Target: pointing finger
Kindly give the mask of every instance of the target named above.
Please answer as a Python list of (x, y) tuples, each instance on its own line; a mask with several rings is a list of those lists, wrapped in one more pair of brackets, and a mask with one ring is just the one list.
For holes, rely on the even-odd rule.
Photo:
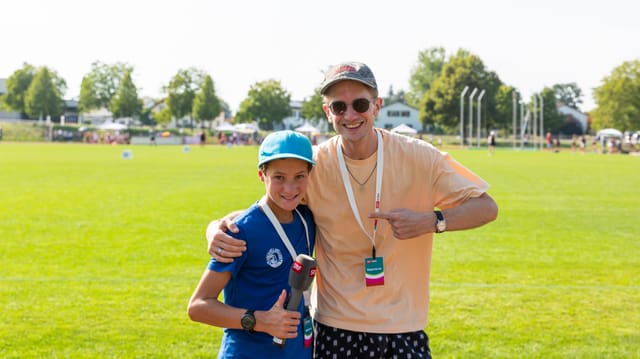
[(376, 218), (381, 219), (390, 220), (394, 218), (392, 214), (387, 212), (373, 212), (375, 213), (370, 213), (368, 217), (371, 218)]

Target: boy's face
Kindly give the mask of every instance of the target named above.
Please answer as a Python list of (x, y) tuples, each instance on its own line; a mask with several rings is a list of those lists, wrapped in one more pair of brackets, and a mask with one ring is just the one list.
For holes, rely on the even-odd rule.
[(261, 181), (265, 183), (267, 198), (267, 202), (276, 216), (282, 213), (290, 217), (290, 212), (296, 208), (306, 193), (309, 175), (309, 163), (300, 159), (290, 158), (272, 160), (267, 165), (265, 172), (260, 170), (258, 173)]

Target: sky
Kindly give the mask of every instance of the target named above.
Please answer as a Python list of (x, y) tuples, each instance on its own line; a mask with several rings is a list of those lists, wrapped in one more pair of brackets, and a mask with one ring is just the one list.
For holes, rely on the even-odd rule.
[(218, 95), (235, 111), (254, 83), (271, 79), (279, 80), (295, 101), (310, 97), (321, 82), (323, 71), (330, 65), (344, 61), (359, 61), (368, 64), (375, 74), (381, 94), (386, 95), (390, 88), (408, 90), (411, 71), (417, 63), (419, 53), (433, 47), (443, 47), (449, 56), (462, 48), (478, 56), (489, 71), (494, 71), (505, 84), (516, 87), (526, 98), (546, 87), (561, 83), (576, 83), (584, 93), (582, 110), (588, 111), (596, 107), (591, 92), (617, 67), (628, 61), (640, 59), (640, 2), (625, 0), (592, 1), (578, 0), (546, 0), (532, 1), (510, 0), (394, 0), (332, 0), (316, 1), (294, 0), (179, 0), (0, 0), (0, 15), (3, 31), (0, 41), (0, 78), (7, 78), (26, 63), (55, 70), (68, 83), (65, 98), (78, 98), (82, 77), (90, 72), (92, 62), (99, 61), (110, 65), (119, 62), (134, 66), (133, 80), (141, 96), (162, 97), (162, 89), (180, 69), (195, 67), (211, 75)]

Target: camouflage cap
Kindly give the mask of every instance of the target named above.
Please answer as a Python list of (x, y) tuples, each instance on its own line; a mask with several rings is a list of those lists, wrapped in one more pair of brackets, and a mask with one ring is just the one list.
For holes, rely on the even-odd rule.
[(321, 88), (320, 93), (324, 95), (331, 86), (338, 82), (345, 80), (351, 80), (359, 82), (377, 91), (377, 84), (374, 76), (370, 68), (363, 63), (355, 62), (345, 62), (333, 66), (325, 73), (325, 77)]

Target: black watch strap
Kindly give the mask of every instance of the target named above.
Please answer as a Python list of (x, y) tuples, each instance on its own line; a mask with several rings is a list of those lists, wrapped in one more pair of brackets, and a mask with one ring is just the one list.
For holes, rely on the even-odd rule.
[(441, 233), (445, 231), (446, 227), (446, 223), (443, 214), (438, 210), (434, 211), (434, 212), (436, 216), (435, 229), (435, 233)]

